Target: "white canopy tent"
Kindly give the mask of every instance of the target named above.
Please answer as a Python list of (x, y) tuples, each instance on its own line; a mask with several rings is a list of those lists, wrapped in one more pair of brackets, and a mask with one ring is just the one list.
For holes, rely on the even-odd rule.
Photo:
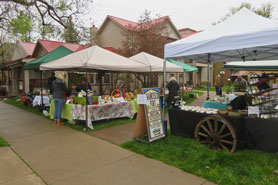
[(149, 67), (143, 64), (134, 61), (125, 57), (119, 55), (107, 50), (95, 45), (86, 49), (80, 51), (75, 53), (73, 53), (59, 59), (40, 65), (40, 70), (62, 70), (79, 69), (83, 69), (102, 70), (108, 71), (131, 72), (149, 72)]
[[(125, 57), (119, 55), (107, 50), (95, 45), (86, 49), (80, 51), (75, 53), (73, 53), (59, 59), (45, 63), (40, 65), (40, 70), (68, 70), (66, 71), (73, 70), (82, 70), (86, 71), (86, 77), (88, 80), (88, 70), (102, 70), (106, 71), (127, 72), (149, 72), (149, 66), (134, 61)], [(86, 103), (86, 121), (87, 125), (90, 125), (88, 117), (88, 103)], [(88, 93), (86, 96), (86, 102), (88, 102)]]
[[(144, 52), (139, 53), (129, 58), (135, 61), (148, 66), (149, 68), (149, 72), (163, 72), (163, 66), (164, 60), (160, 58)], [(177, 65), (166, 61), (166, 72), (184, 72), (184, 71), (183, 67)]]
[[(209, 92), (210, 74), (209, 66), (211, 62), (237, 61), (241, 60), (245, 61), (250, 60), (278, 60), (278, 21), (265, 18), (245, 8), (243, 8), (223, 22), (211, 27), (204, 31), (186, 38), (170, 43), (165, 45), (165, 58), (178, 59), (184, 59), (202, 62), (208, 62), (208, 91), (207, 98), (209, 98)], [(165, 81), (165, 74), (164, 79)]]
[(256, 61), (244, 62), (240, 62), (234, 61), (236, 62), (230, 62), (226, 64), (224, 64), (224, 69), (236, 70), (251, 71), (277, 71), (278, 69), (278, 62), (277, 60), (273, 61), (273, 60), (271, 61)]
[(274, 60), (278, 58), (278, 21), (265, 18), (259, 15), (254, 13), (246, 8), (242, 8), (242, 9), (223, 22), (211, 27), (204, 31), (189, 37), (170, 43), (165, 45), (165, 58), (182, 59), (190, 59), (202, 62), (207, 61), (216, 62), (246, 60)]

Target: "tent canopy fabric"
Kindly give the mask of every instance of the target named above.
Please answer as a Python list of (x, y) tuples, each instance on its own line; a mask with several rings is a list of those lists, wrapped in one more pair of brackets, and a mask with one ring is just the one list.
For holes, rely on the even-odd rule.
[(229, 62), (228, 64), (224, 64), (224, 69), (236, 70), (253, 71), (277, 71), (278, 69), (278, 61), (258, 61), (242, 62), (238, 62), (234, 61), (236, 62)]
[[(129, 58), (135, 61), (143, 64), (149, 67), (149, 71), (152, 72), (163, 72), (163, 66), (164, 60), (160, 58), (144, 52), (141, 52)], [(166, 72), (183, 72), (183, 68), (182, 67), (172, 63), (168, 62), (167, 61), (166, 68)]]
[(172, 63), (180, 66), (183, 67), (185, 73), (186, 72), (198, 72), (198, 68), (192, 66), (181, 62), (176, 61), (172, 59), (168, 59), (166, 60)]
[(189, 59), (201, 62), (208, 61), (210, 55), (210, 62), (253, 60), (273, 60), (278, 59), (277, 51), (278, 49), (278, 21), (265, 18), (245, 8), (242, 9), (223, 22), (211, 27), (204, 31), (197, 34), (165, 45), (165, 58), (180, 59)]
[(70, 50), (61, 45), (62, 46), (60, 46), (54, 50), (40, 57), (29, 62), (25, 64), (24, 65), (24, 70), (38, 69), (39, 71), (41, 64), (49, 62), (60, 58), (70, 54), (74, 52)]
[(71, 54), (59, 59), (40, 65), (40, 70), (59, 70), (80, 69), (78, 70), (86, 69), (101, 70), (110, 71), (133, 72), (149, 72), (149, 67), (145, 65), (124, 57), (102, 48), (96, 45), (88, 48)]

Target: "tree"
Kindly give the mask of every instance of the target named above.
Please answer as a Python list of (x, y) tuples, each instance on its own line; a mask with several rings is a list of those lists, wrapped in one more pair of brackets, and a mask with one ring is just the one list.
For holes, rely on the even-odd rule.
[(20, 11), (20, 13), (17, 17), (17, 18), (12, 19), (11, 22), (12, 29), (14, 36), (21, 38), (19, 39), (25, 42), (30, 42), (31, 38), (31, 37), (30, 33), (32, 28), (31, 19), (27, 14), (23, 13), (23, 11)]
[(68, 25), (63, 34), (63, 37), (66, 42), (71, 43), (79, 43), (80, 41), (80, 39), (78, 33), (75, 29), (74, 25), (72, 21), (72, 20), (71, 16), (68, 21)]
[[(126, 31), (122, 33), (125, 38), (120, 49), (120, 54), (124, 56), (129, 57), (141, 52), (145, 52), (161, 58), (165, 57), (164, 56), (164, 45), (172, 41), (168, 37), (169, 34), (167, 30), (167, 24), (170, 18), (164, 17), (159, 16), (155, 19), (150, 16), (151, 12), (146, 9), (141, 15), (138, 21), (136, 26), (130, 26), (126, 27)], [(136, 78), (140, 81), (143, 87), (150, 85), (152, 79), (154, 79), (154, 76), (149, 76), (150, 74), (141, 75), (137, 74), (134, 74)], [(131, 75), (127, 75), (127, 81), (133, 80), (132, 79)]]
[(128, 57), (141, 52), (146, 52), (159, 57), (164, 57), (164, 44), (171, 42), (168, 38), (169, 33), (167, 31), (167, 24), (170, 18), (166, 17), (159, 17), (155, 19), (150, 16), (150, 11), (145, 10), (138, 21), (136, 26), (128, 26), (125, 32), (121, 32), (125, 38), (122, 44), (122, 48), (120, 50), (121, 54)]
[[(8, 34), (11, 29), (11, 20), (15, 18), (19, 15), (20, 11), (22, 11), (30, 17), (32, 18), (33, 25), (35, 25), (33, 32), (37, 32), (33, 35), (37, 35), (42, 33), (43, 37), (53, 36), (53, 31), (56, 39), (62, 38), (62, 33), (65, 31), (63, 30), (68, 28), (68, 21), (70, 17), (72, 17), (72, 21), (76, 27), (77, 31), (82, 31), (85, 29), (89, 29), (84, 26), (85, 22), (84, 15), (89, 14), (92, 8), (91, 7), (93, 0), (85, 0), (81, 1), (77, 0), (18, 0), (0, 0), (0, 31), (4, 31)], [(89, 42), (89, 38), (82, 38), (82, 42), (83, 41)], [(40, 31), (37, 29), (41, 29), (42, 28), (45, 30)]]
[(242, 2), (242, 4), (238, 7), (234, 7), (230, 8), (230, 9), (229, 13), (228, 13), (217, 22), (214, 22), (213, 25), (217, 24), (221, 22), (222, 22), (228, 18), (232, 15), (234, 14), (244, 7), (251, 10), (252, 11), (262, 16), (267, 18), (271, 18), (274, 8), (271, 2), (266, 3), (262, 4), (259, 8), (253, 7), (250, 3)]

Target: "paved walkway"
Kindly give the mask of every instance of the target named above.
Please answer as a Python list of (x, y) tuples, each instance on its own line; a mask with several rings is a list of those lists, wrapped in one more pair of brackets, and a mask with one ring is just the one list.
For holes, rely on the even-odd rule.
[[(140, 185), (145, 184), (164, 185), (209, 185), (211, 183), (204, 179), (191, 174), (187, 173), (158, 161), (144, 157), (103, 140), (74, 130), (67, 127), (61, 126), (56, 127), (52, 125), (52, 121), (1, 102), (0, 103), (0, 135), (6, 139), (11, 144), (11, 148), (23, 159), (26, 164), (32, 168), (32, 171), (23, 169), (20, 176), (31, 175), (35, 172), (46, 184), (61, 185)], [(7, 180), (0, 182), (0, 184), (19, 184), (11, 182), (18, 180), (17, 176), (9, 176), (14, 173), (15, 168), (10, 168), (10, 173), (1, 173), (4, 169), (3, 165), (0, 165), (0, 174), (6, 177), (0, 177)], [(8, 156), (14, 154), (7, 154)]]
[[(189, 104), (192, 106), (198, 106), (202, 107), (204, 102), (207, 100), (207, 92), (205, 91), (200, 91), (204, 93), (204, 94), (197, 99), (191, 103)], [(209, 96), (210, 94), (210, 98), (214, 98), (216, 96), (216, 92), (214, 91), (210, 91)]]
[(0, 147), (0, 184), (3, 185), (45, 185), (41, 178), (36, 175), (14, 152), (10, 147)]

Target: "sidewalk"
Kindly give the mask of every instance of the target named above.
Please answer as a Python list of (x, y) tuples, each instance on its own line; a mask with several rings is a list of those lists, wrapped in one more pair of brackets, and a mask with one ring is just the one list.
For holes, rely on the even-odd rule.
[[(194, 106), (198, 106), (202, 107), (204, 103), (207, 99), (207, 91), (200, 91), (198, 92), (203, 92), (204, 94), (197, 99), (188, 105)], [(209, 92), (210, 98), (214, 98), (216, 96), (216, 92), (215, 91), (211, 91)]]
[(45, 184), (27, 165), (14, 153), (10, 147), (0, 147), (0, 184), (3, 185), (45, 185)]
[[(74, 130), (67, 127), (61, 126), (56, 127), (52, 125), (52, 121), (1, 102), (0, 103), (0, 135), (6, 139), (11, 144), (11, 148), (40, 176), (42, 180), (48, 184), (61, 185), (85, 185), (89, 184), (114, 185), (140, 185), (144, 184), (175, 185), (207, 185), (212, 184), (207, 180), (185, 172), (155, 160), (147, 158), (119, 147), (108, 142)], [(2, 172), (3, 165), (0, 165), (0, 172)], [(13, 169), (9, 173), (14, 174)]]

